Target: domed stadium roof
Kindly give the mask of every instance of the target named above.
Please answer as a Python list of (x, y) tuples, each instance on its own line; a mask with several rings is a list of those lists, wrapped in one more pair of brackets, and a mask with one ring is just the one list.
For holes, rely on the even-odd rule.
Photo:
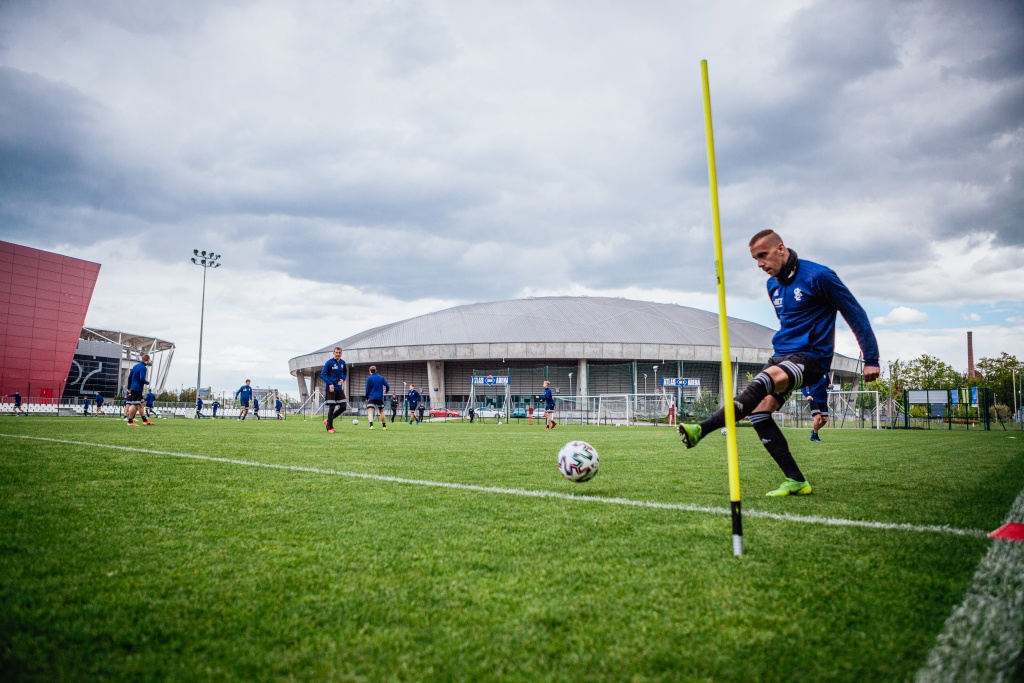
[[(336, 345), (348, 350), (425, 345), (559, 342), (693, 345), (718, 347), (719, 343), (718, 316), (713, 313), (684, 306), (617, 298), (560, 296), (520, 299), (463, 305), (392, 323), (365, 331), (318, 350), (329, 353)], [(755, 323), (729, 318), (730, 346), (770, 349), (774, 330)]]

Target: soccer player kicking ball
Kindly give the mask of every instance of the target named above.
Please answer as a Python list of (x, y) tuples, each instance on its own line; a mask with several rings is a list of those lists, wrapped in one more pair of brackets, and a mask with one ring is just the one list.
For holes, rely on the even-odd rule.
[[(773, 337), (774, 354), (765, 367), (735, 399), (736, 420), (748, 417), (766, 449), (786, 475), (785, 483), (767, 494), (772, 497), (812, 493), (812, 488), (794, 460), (786, 440), (772, 416), (785, 402), (793, 390), (805, 386), (812, 386), (825, 376), (833, 358), (836, 314), (841, 313), (856, 337), (864, 358), (864, 379), (869, 382), (878, 378), (880, 371), (878, 346), (865, 311), (833, 271), (816, 263), (799, 259), (795, 251), (787, 248), (778, 234), (771, 230), (764, 230), (754, 235), (749, 244), (751, 255), (762, 270), (768, 274), (767, 289), (780, 322), (780, 329)], [(694, 448), (704, 435), (720, 430), (725, 424), (724, 409), (720, 409), (698, 425), (680, 424), (679, 431), (684, 447)]]
[(801, 393), (808, 400), (813, 420), (812, 433), (810, 437), (810, 442), (822, 442), (817, 432), (829, 421), (827, 389), (831, 386), (827, 374), (817, 383), (811, 387), (801, 387)]

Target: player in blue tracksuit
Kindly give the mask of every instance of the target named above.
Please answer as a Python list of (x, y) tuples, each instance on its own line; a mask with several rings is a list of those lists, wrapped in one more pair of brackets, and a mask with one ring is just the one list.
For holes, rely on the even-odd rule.
[(558, 424), (553, 418), (553, 412), (555, 404), (550, 386), (550, 381), (545, 381), (543, 385), (544, 389), (544, 393), (542, 397), (540, 397), (544, 404), (544, 415), (546, 423), (545, 429), (552, 429)]
[(196, 403), (196, 413), (195, 418), (200, 419), (206, 417), (202, 413), (202, 409), (204, 404), (203, 400), (197, 396)]
[[(149, 426), (153, 425), (146, 415), (142, 406), (143, 392), (148, 382), (147, 375), (150, 358), (149, 354), (143, 354), (139, 362), (133, 366), (129, 374), (127, 386), (128, 391), (126, 399), (128, 426), (136, 426), (134, 420), (136, 416), (142, 417), (143, 424)], [(103, 399), (97, 393), (97, 406), (101, 405)]]
[(325, 400), (326, 418), (324, 422), (328, 433), (335, 433), (334, 420), (343, 413), (347, 406), (347, 399), (345, 389), (345, 383), (347, 376), (347, 364), (342, 358), (343, 350), (336, 346), (333, 350), (333, 357), (326, 362), (321, 372), (321, 378), (325, 384)]
[(386, 430), (386, 420), (383, 408), (385, 392), (390, 390), (390, 386), (384, 377), (376, 373), (376, 365), (369, 368), (370, 374), (367, 378), (365, 388), (367, 400), (367, 412), (371, 431), (373, 428), (374, 414), (375, 410), (380, 415), (382, 427)]
[(249, 411), (249, 403), (252, 399), (252, 395), (251, 380), (247, 379), (244, 385), (239, 388), (235, 395), (235, 400), (240, 400), (241, 408), (240, 414), (238, 419), (244, 421)]
[(828, 374), (811, 387), (801, 387), (801, 393), (808, 400), (813, 420), (812, 433), (809, 441), (816, 442), (822, 442), (817, 432), (827, 423), (829, 414), (827, 393), (830, 386)]
[(14, 402), (13, 411), (16, 416), (20, 416), (27, 415), (22, 408), (22, 397), (19, 392), (15, 392), (7, 397), (14, 398)]
[(217, 413), (220, 407), (220, 404), (218, 400), (214, 400), (211, 405), (212, 411), (212, 415), (213, 419), (217, 419)]
[(276, 420), (283, 420), (283, 416), (282, 412), (283, 404), (279, 397), (275, 397), (275, 404)]
[[(812, 489), (793, 458), (785, 438), (771, 415), (785, 403), (792, 391), (803, 386), (813, 386), (828, 372), (834, 352), (835, 321), (838, 312), (846, 320), (858, 341), (864, 360), (864, 381), (874, 381), (880, 374), (878, 345), (865, 311), (833, 271), (816, 263), (799, 259), (796, 252), (787, 248), (779, 235), (769, 229), (754, 235), (749, 244), (751, 255), (762, 270), (768, 274), (767, 289), (780, 322), (780, 330), (773, 336), (774, 355), (748, 386), (734, 398), (737, 420), (748, 417), (765, 447), (787, 477), (786, 481), (768, 496), (812, 493)], [(680, 424), (679, 430), (684, 446), (691, 449), (704, 435), (720, 429), (725, 425), (724, 408), (697, 425)]]
[(260, 420), (262, 419), (259, 413), (259, 407), (260, 407), (258, 399), (253, 398), (253, 414), (255, 419)]
[(99, 416), (103, 414), (102, 407), (105, 399), (100, 392), (96, 392), (94, 397), (95, 405), (95, 411), (94, 416)]
[(143, 416), (147, 419), (151, 416), (155, 414), (154, 403), (155, 405), (155, 398), (154, 392), (150, 391), (145, 394), (145, 408)]
[(410, 389), (407, 396), (409, 411), (409, 419), (408, 423), (412, 424), (414, 419), (418, 425), (420, 421), (417, 417), (417, 408), (419, 407), (421, 400), (421, 394), (415, 389), (413, 385), (410, 385)]

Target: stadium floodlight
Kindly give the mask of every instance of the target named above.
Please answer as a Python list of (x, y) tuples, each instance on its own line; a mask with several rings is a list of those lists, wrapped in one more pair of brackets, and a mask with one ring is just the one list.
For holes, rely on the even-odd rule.
[(205, 309), (205, 295), (206, 273), (209, 268), (218, 268), (221, 266), (219, 254), (214, 254), (212, 250), (208, 252), (194, 249), (191, 263), (203, 267), (203, 278), (201, 308), (201, 317), (198, 362), (196, 394), (198, 399), (201, 383), (201, 371), (203, 340)]
[(658, 392), (657, 371), (659, 366), (654, 364), (653, 368), (654, 378), (655, 393), (657, 394)]

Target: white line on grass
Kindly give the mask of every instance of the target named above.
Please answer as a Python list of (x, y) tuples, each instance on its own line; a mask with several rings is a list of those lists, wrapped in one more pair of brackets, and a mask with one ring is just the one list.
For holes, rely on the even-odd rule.
[[(925, 665), (916, 676), (917, 683), (928, 683), (942, 681), (1015, 681), (1024, 639), (1024, 543), (996, 539), (980, 563), (962, 603), (953, 610), (928, 657)], [(1017, 498), (1005, 522), (1024, 522), (1024, 490)]]
[[(629, 506), (723, 515), (731, 514), (729, 508), (704, 506), (572, 494), (538, 490), (517, 489), (411, 479), (382, 475), (342, 471), (293, 465), (275, 464), (186, 453), (162, 451), (132, 447), (31, 436), (0, 434), (4, 438), (16, 438), (151, 454), (237, 465), (317, 474), (439, 488), (540, 498), (548, 498)], [(905, 523), (888, 523), (825, 517), (796, 515), (785, 513), (773, 513), (747, 509), (742, 512), (745, 517), (771, 519), (789, 522), (886, 530), (945, 534), (972, 537), (986, 537), (987, 531), (952, 527), (948, 525), (917, 525)]]

